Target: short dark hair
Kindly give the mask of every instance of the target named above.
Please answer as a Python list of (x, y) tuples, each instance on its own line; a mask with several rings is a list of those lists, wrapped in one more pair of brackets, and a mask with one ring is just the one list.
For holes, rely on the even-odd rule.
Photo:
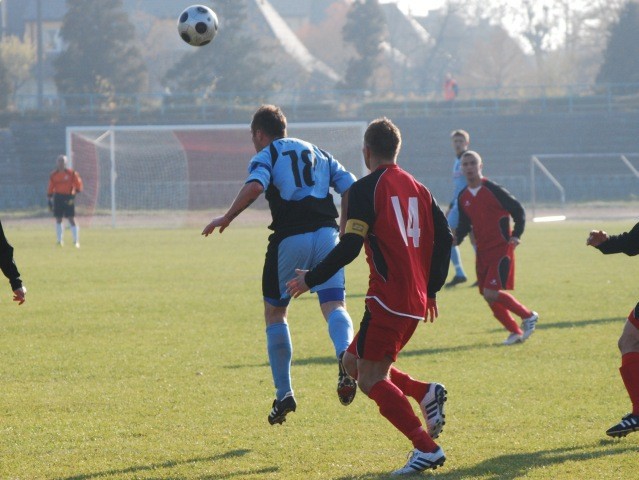
[(476, 151), (470, 150), (468, 150), (464, 152), (461, 157), (462, 159), (467, 156), (475, 158), (478, 162), (479, 164), (483, 164), (483, 161), (480, 155)]
[(286, 136), (287, 122), (285, 115), (280, 108), (274, 105), (263, 105), (254, 113), (251, 125), (251, 130), (254, 134), (255, 130), (260, 130), (270, 137), (277, 138), (281, 138)]
[(395, 159), (399, 152), (401, 147), (401, 134), (399, 128), (389, 119), (385, 117), (381, 117), (372, 121), (367, 128), (364, 137), (364, 143), (374, 154), (385, 159)]
[(470, 142), (470, 136), (468, 132), (464, 130), (460, 129), (459, 129), (452, 131), (450, 135), (451, 139), (457, 136), (460, 136), (464, 138), (466, 142)]

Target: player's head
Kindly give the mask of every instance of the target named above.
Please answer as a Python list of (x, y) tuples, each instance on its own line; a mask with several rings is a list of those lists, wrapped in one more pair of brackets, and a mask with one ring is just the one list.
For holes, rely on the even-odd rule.
[(275, 139), (281, 138), (286, 136), (287, 122), (286, 118), (281, 109), (274, 105), (263, 105), (254, 113), (251, 125), (251, 132), (253, 137), (253, 141), (256, 146), (256, 150), (260, 150), (270, 143)]
[(467, 150), (461, 157), (461, 169), (469, 184), (478, 180), (482, 178), (482, 172), (483, 162), (481, 156), (476, 152), (471, 150)]
[(59, 155), (56, 160), (56, 165), (59, 170), (62, 170), (66, 168), (67, 164), (67, 157), (64, 155)]
[(450, 135), (455, 153), (458, 157), (469, 148), (470, 140), (469, 134), (464, 130), (458, 129), (453, 131)]
[(380, 163), (395, 163), (401, 147), (401, 134), (399, 128), (389, 119), (385, 117), (381, 117), (371, 122), (368, 126), (364, 135), (364, 156), (367, 163), (367, 167), (370, 168), (369, 161), (371, 154)]

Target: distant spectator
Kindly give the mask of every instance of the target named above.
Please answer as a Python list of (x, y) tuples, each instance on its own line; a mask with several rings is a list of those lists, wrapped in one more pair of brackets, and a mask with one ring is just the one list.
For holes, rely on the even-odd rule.
[(455, 100), (457, 96), (459, 91), (457, 82), (450, 72), (445, 76), (445, 81), (443, 85), (443, 93), (445, 101), (451, 101)]

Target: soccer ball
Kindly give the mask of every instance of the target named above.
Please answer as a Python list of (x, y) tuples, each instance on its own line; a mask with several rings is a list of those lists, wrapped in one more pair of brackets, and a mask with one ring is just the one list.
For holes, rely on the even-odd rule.
[(203, 46), (211, 42), (217, 33), (218, 27), (218, 18), (214, 11), (207, 7), (202, 5), (194, 5), (185, 9), (179, 17), (177, 25), (178, 32), (183, 40), (187, 43), (193, 46)]

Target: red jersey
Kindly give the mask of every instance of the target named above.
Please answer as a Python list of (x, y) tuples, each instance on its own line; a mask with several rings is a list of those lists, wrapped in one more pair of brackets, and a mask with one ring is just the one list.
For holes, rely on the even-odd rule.
[(374, 300), (391, 313), (420, 320), (424, 318), (426, 312), (427, 296), (433, 298), (444, 283), (448, 269), (450, 246), (452, 237), (445, 216), (427, 188), (397, 165), (385, 165), (353, 184), (349, 192), (348, 221), (351, 226), (356, 225), (367, 230), (364, 240), (367, 261), (370, 267), (369, 286), (366, 298)]
[[(467, 186), (458, 195), (459, 219), (459, 224), (456, 230), (457, 241), (459, 245), (465, 236), (472, 230), (475, 238), (477, 251), (482, 252), (499, 247), (506, 247), (511, 236), (521, 237), (523, 233), (525, 224), (525, 213), (521, 204), (503, 187), (482, 177), (482, 184), (474, 194)], [(510, 219), (511, 215), (514, 221), (514, 229), (511, 231)]]
[(61, 171), (55, 169), (50, 176), (47, 194), (51, 195), (55, 193), (67, 195), (73, 195), (82, 191), (83, 187), (83, 183), (78, 173), (71, 169), (65, 169)]

